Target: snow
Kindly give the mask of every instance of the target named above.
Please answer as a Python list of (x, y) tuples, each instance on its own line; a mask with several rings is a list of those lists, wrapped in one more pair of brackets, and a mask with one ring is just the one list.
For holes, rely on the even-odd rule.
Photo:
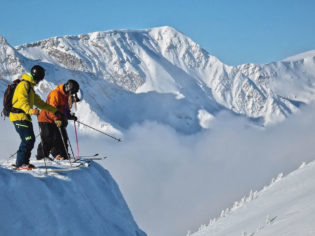
[[(96, 235), (125, 235), (144, 236), (146, 234), (140, 230), (134, 220), (117, 184), (113, 179), (109, 172), (93, 161), (90, 167), (83, 167), (75, 170), (60, 172), (53, 172), (45, 173), (45, 165), (43, 161), (32, 161), (38, 168), (31, 171), (18, 171), (7, 169), (15, 160), (10, 160), (1, 163), (0, 170), (0, 189), (1, 193), (0, 198), (0, 230), (2, 235)], [(62, 161), (58, 163), (47, 161), (47, 168), (66, 169), (71, 168), (69, 161)]]
[(272, 181), (270, 185), (258, 192), (251, 192), (249, 196), (234, 204), (233, 208), (223, 211), (219, 218), (211, 220), (208, 226), (204, 225), (200, 228), (198, 232), (191, 234), (191, 236), (207, 236), (252, 235), (250, 236), (258, 235), (262, 236), (277, 235), (315, 235), (315, 227), (314, 223), (315, 215), (315, 207), (314, 203), (315, 195), (315, 161), (305, 165), (304, 163), (299, 169), (293, 172), (284, 178), (280, 175)]
[[(173, 28), (166, 26), (143, 30), (117, 30), (84, 34), (77, 36), (56, 37), (29, 44), (19, 46), (14, 49), (16, 58), (26, 57), (26, 64), (21, 61), (21, 67), (28, 69), (26, 65), (38, 59), (46, 63), (47, 73), (46, 79), (50, 82), (55, 84), (69, 78), (77, 79), (84, 87), (86, 96), (85, 101), (90, 105), (90, 112), (94, 112), (104, 123), (103, 127), (109, 127), (114, 132), (120, 132), (146, 120), (162, 123), (170, 126), (183, 133), (196, 133), (203, 129), (198, 118), (198, 110), (204, 110), (214, 116), (221, 111), (228, 110), (255, 120), (260, 125), (267, 125), (276, 123), (283, 120), (290, 114), (297, 111), (299, 104), (308, 104), (315, 99), (315, 91), (314, 60), (295, 60), (276, 62), (263, 65), (248, 64), (237, 66), (228, 66), (207, 52), (199, 45), (185, 35)], [(141, 110), (148, 111), (135, 114), (134, 110), (143, 98)], [(175, 104), (169, 107), (159, 105), (168, 103)], [(86, 119), (85, 115), (80, 113), (79, 116)], [(123, 104), (128, 100), (128, 107)], [(176, 111), (168, 112), (175, 107)], [(156, 107), (153, 112), (150, 107)], [(121, 119), (122, 113), (126, 119)], [(190, 119), (181, 119), (188, 116)]]
[(314, 58), (315, 56), (315, 50), (310, 50), (312, 51), (306, 51), (308, 52), (301, 53), (297, 55), (289, 57), (283, 60), (284, 61), (297, 61), (306, 59), (310, 58)]
[[(32, 65), (40, 63), (46, 70), (45, 80), (35, 90), (44, 99), (50, 90), (69, 79), (77, 79), (84, 91), (84, 99), (78, 106), (76, 113), (80, 121), (127, 141), (115, 146), (111, 140), (100, 139), (99, 134), (80, 125), (79, 132), (83, 152), (96, 149), (115, 157), (101, 163), (115, 176), (138, 222), (152, 235), (179, 235), (188, 228), (196, 228), (204, 218), (213, 215), (250, 190), (253, 186), (259, 188), (278, 172), (291, 170), (304, 161), (313, 160), (313, 115), (307, 115), (298, 122), (281, 126), (281, 122), (289, 119), (315, 100), (315, 63), (313, 51), (278, 62), (260, 65), (251, 64), (228, 66), (207, 52), (188, 37), (173, 28), (167, 26), (143, 30), (117, 30), (72, 36), (56, 37), (17, 47), (11, 47), (4, 38), (0, 37), (0, 90), (4, 91), (8, 83), (30, 69)], [(270, 225), (278, 224), (281, 214), (277, 212), (266, 212), (243, 226), (239, 234), (249, 234), (257, 231), (266, 232)], [(251, 192), (249, 196), (234, 205), (231, 210), (224, 210), (221, 214), (224, 220), (262, 197), (265, 192)], [(12, 134), (13, 126), (6, 130), (3, 122), (0, 129), (9, 136), (0, 135), (4, 156), (16, 149), (18, 142), (16, 134)], [(26, 173), (20, 174), (41, 182), (46, 181), (47, 177), (35, 171), (33, 175)], [(52, 174), (52, 178), (64, 183), (74, 182), (65, 174)], [(263, 128), (266, 132), (257, 133), (257, 125)], [(219, 228), (216, 220), (211, 223)], [(85, 173), (84, 169), (74, 172)], [(227, 190), (225, 184), (232, 188)]]
[(198, 114), (198, 118), (200, 121), (200, 126), (203, 128), (207, 129), (211, 127), (211, 124), (214, 119), (214, 116), (207, 112), (206, 110), (202, 109), (200, 110), (199, 110)]

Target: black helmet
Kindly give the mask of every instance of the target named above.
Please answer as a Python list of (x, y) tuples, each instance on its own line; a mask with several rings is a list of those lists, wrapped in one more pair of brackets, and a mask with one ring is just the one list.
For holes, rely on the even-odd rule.
[(36, 66), (33, 66), (31, 70), (31, 74), (36, 83), (40, 82), (45, 76), (45, 72), (44, 68), (38, 65), (34, 65)]
[(74, 80), (71, 79), (67, 81), (64, 85), (64, 89), (65, 93), (69, 93), (70, 91), (70, 94), (74, 94), (78, 92), (80, 88), (78, 82), (77, 82)]

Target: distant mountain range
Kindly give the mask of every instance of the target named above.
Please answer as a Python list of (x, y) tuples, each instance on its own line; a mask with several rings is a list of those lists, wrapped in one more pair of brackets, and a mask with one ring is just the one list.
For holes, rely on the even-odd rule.
[(4, 38), (0, 36), (0, 88), (3, 92), (6, 85), (36, 64), (42, 64), (47, 71), (46, 81), (41, 83), (37, 90), (44, 98), (51, 89), (70, 78), (78, 80), (84, 93), (84, 101), (78, 109), (78, 115), (81, 120), (86, 120), (111, 133), (118, 133), (134, 124), (150, 121), (166, 124), (183, 133), (194, 133), (206, 128), (210, 121), (221, 111), (227, 110), (250, 119), (260, 125), (266, 125), (280, 121), (293, 112), (297, 111), (300, 106), (312, 102), (315, 98), (315, 50), (280, 61), (267, 64), (247, 64), (236, 66), (229, 66), (224, 64), (217, 58), (211, 55), (188, 37), (173, 28), (165, 26), (146, 30), (117, 30), (72, 36), (56, 37), (16, 47), (10, 46)]

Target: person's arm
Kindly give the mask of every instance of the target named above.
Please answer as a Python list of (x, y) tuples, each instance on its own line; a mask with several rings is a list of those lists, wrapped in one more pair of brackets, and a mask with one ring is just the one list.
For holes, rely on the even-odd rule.
[(40, 96), (35, 93), (34, 94), (34, 105), (39, 108), (43, 110), (45, 110), (53, 114), (55, 114), (58, 110), (57, 108), (49, 104), (48, 104), (41, 99)]

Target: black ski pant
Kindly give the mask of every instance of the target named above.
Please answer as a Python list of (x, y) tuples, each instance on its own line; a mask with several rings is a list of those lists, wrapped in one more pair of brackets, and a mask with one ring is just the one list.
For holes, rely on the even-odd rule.
[[(39, 122), (40, 133), (41, 139), (41, 143), (39, 143), (37, 150), (37, 157), (36, 155), (37, 160), (43, 159), (45, 157), (49, 157), (50, 153), (54, 158), (60, 155), (61, 156), (65, 159), (69, 158), (68, 157), (68, 137), (67, 132), (65, 127), (61, 127), (59, 128), (53, 123), (43, 122)], [(60, 129), (64, 140), (64, 143), (63, 141), (60, 133)]]
[(17, 154), (16, 167), (19, 167), (24, 164), (29, 164), (30, 156), (31, 156), (31, 152), (34, 146), (35, 140), (35, 136), (34, 134), (32, 122), (24, 120), (20, 120), (22, 121), (17, 121), (13, 122), (15, 128), (21, 139), (21, 143), (18, 150)]

